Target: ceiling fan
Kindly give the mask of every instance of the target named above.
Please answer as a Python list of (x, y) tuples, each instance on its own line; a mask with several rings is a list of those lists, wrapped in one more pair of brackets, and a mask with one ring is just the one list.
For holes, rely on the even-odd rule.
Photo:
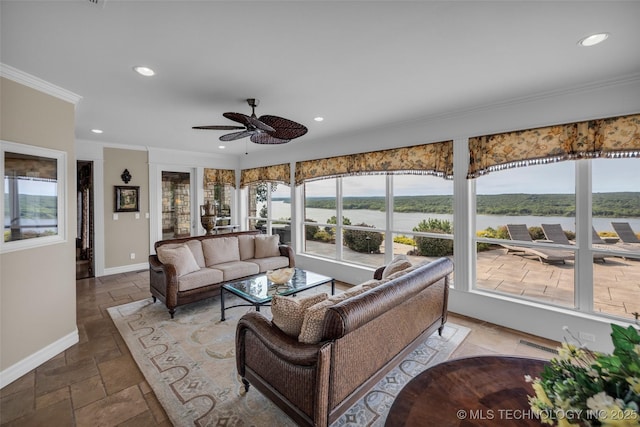
[(222, 141), (230, 141), (239, 139), (249, 137), (252, 142), (260, 144), (281, 144), (286, 143), (307, 133), (308, 129), (304, 126), (296, 122), (280, 117), (268, 115), (263, 115), (258, 118), (255, 114), (255, 109), (259, 104), (259, 100), (251, 98), (246, 101), (252, 109), (252, 114), (249, 116), (241, 113), (229, 112), (224, 113), (223, 116), (229, 119), (242, 124), (243, 126), (220, 125), (200, 126), (194, 126), (193, 129), (217, 130), (232, 130), (243, 129), (239, 131), (223, 135), (219, 139)]

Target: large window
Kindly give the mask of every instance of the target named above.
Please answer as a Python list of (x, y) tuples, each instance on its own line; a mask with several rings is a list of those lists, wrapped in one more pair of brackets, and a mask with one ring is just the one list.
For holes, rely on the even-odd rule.
[(281, 183), (261, 182), (248, 185), (248, 208), (249, 214), (248, 219), (249, 225), (249, 229), (258, 229), (268, 234), (279, 235), (281, 244), (291, 244), (291, 197), (290, 186)]
[(64, 174), (66, 170), (66, 155), (62, 152), (3, 141), (0, 146), (2, 155), (2, 170), (4, 178), (4, 195), (2, 203), (4, 215), (3, 239), (0, 244), (3, 252), (54, 243), (65, 239), (64, 228), (65, 209), (64, 200)]
[[(305, 252), (337, 259), (355, 264), (377, 267), (384, 264), (397, 255), (406, 255), (416, 264), (443, 256), (453, 256), (453, 226), (452, 215), (453, 182), (429, 175), (357, 175), (309, 182), (305, 184)], [(389, 205), (393, 211), (388, 212)]]
[(476, 288), (544, 302), (567, 307), (574, 307), (574, 267), (575, 249), (564, 246), (553, 236), (546, 236), (542, 228), (542, 224), (560, 225), (566, 236), (571, 240), (575, 239), (576, 221), (575, 162), (563, 162), (508, 169), (487, 174), (476, 179), (476, 233), (480, 242), (477, 246), (477, 275)]
[(337, 188), (338, 178), (333, 178), (309, 182), (304, 185), (304, 198), (305, 202), (304, 213), (304, 252), (311, 254), (333, 258), (336, 258), (335, 235), (337, 230), (335, 226), (337, 219)]
[(440, 257), (453, 255), (453, 181), (433, 176), (411, 175), (394, 175), (392, 179), (393, 185), (393, 244), (394, 255), (407, 254), (414, 262), (423, 262)]
[(594, 254), (601, 258), (603, 262), (593, 262), (593, 299), (594, 311), (606, 314), (627, 318), (634, 318), (636, 313), (640, 313), (640, 243), (625, 243), (627, 236), (619, 236), (611, 223), (627, 224), (640, 240), (640, 184), (637, 177), (640, 159), (630, 159), (596, 159), (592, 161), (592, 224), (593, 230), (592, 241)]

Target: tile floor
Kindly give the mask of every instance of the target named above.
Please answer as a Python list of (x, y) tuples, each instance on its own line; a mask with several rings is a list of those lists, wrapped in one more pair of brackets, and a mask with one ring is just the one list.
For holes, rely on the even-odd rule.
[[(80, 342), (59, 355), (0, 390), (0, 425), (5, 426), (132, 426), (138, 427), (171, 425), (163, 409), (138, 368), (106, 311), (108, 307), (150, 297), (148, 271), (143, 271), (96, 278), (77, 280), (77, 318)], [(554, 349), (557, 343), (484, 322), (451, 313), (449, 321), (470, 327), (471, 333), (452, 356), (457, 357), (486, 354), (506, 354), (545, 358), (553, 357), (553, 353), (522, 343), (521, 340)]]

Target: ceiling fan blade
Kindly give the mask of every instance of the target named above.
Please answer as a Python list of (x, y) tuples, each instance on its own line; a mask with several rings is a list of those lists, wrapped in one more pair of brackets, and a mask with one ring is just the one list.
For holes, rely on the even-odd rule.
[(308, 129), (303, 125), (293, 121), (280, 117), (268, 115), (264, 115), (259, 118), (260, 121), (274, 128), (276, 132), (269, 132), (270, 135), (278, 139), (289, 140), (299, 137), (307, 133)]
[(236, 132), (228, 134), (222, 135), (219, 139), (222, 141), (231, 141), (247, 137), (248, 136), (252, 135), (252, 132), (246, 131), (247, 130), (244, 131)]
[(214, 130), (227, 130), (244, 129), (244, 127), (239, 126), (219, 125), (211, 125), (209, 126), (193, 126), (192, 129)]
[(226, 112), (222, 114), (224, 117), (242, 124), (246, 126), (250, 125), (250, 121), (251, 117), (241, 113), (230, 112)]
[(268, 132), (275, 132), (276, 130), (271, 126), (267, 124), (266, 124), (257, 118), (253, 117), (249, 117), (249, 120), (251, 124), (252, 125), (257, 129)]
[(223, 114), (223, 116), (231, 120), (244, 124), (247, 128), (249, 130), (257, 129), (269, 132), (273, 132), (276, 130), (274, 128), (264, 123), (257, 118), (253, 116), (249, 116), (241, 113), (228, 112)]
[(287, 139), (282, 139), (276, 138), (267, 133), (260, 132), (252, 135), (251, 136), (250, 140), (255, 143), (260, 144), (282, 144), (290, 141)]

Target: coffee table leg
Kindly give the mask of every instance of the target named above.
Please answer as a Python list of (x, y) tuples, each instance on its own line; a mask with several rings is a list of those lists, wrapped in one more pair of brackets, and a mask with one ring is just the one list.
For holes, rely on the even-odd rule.
[(224, 288), (221, 287), (220, 292), (221, 311), (221, 321), (225, 321), (225, 314), (224, 295)]
[(335, 281), (333, 278), (331, 281), (331, 294), (334, 295), (335, 295)]

